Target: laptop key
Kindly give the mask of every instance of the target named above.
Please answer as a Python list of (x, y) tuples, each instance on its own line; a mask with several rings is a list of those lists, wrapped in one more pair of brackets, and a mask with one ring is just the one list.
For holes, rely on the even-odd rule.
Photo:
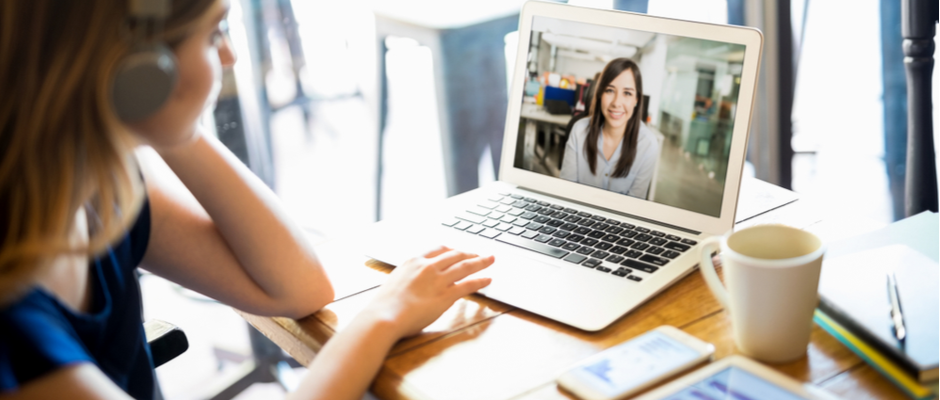
[(644, 250), (650, 247), (650, 245), (646, 243), (638, 242), (631, 246), (630, 247), (637, 250)]
[(622, 262), (625, 258), (621, 256), (616, 255), (612, 255), (606, 259), (608, 262), (613, 263), (618, 263)]
[(529, 221), (528, 221), (524, 219), (518, 219), (513, 222), (513, 226), (514, 225), (521, 227), (524, 227), (529, 224)]
[(626, 257), (633, 258), (637, 258), (643, 255), (643, 254), (641, 251), (631, 250), (625, 254)]
[(543, 207), (537, 204), (533, 204), (523, 208), (527, 211), (531, 212), (535, 212), (540, 211)]
[(578, 215), (584, 218), (589, 218), (593, 215), (586, 212), (578, 212)]
[(602, 251), (595, 251), (592, 255), (592, 257), (602, 260), (607, 258), (610, 254), (606, 252)]
[[(488, 228), (479, 233), (480, 236), (486, 237), (492, 239), (501, 236), (501, 232), (494, 229)], [(513, 236), (507, 235), (508, 236), (512, 237)]]
[(531, 222), (525, 226), (528, 229), (533, 230), (537, 230), (541, 229), (544, 225), (535, 222)]
[(634, 231), (626, 231), (621, 234), (621, 236), (623, 236), (627, 238), (632, 238), (638, 235), (638, 232)]
[(506, 205), (510, 205), (514, 203), (515, 201), (515, 200), (509, 197), (507, 197), (500, 201), (500, 203)]
[(632, 224), (626, 223), (621, 223), (623, 224), (619, 225), (625, 229), (634, 229), (636, 226)]
[(602, 231), (598, 231), (597, 230), (590, 232), (587, 236), (591, 238), (600, 239), (604, 237), (605, 235), (606, 234)]
[(565, 224), (564, 223), (562, 220), (556, 219), (554, 219), (550, 221), (545, 224), (552, 227), (556, 227), (556, 228), (561, 226)]
[(582, 217), (575, 215), (569, 215), (566, 219), (565, 217), (565, 221), (571, 223), (576, 223), (582, 219)]
[(500, 205), (495, 208), (495, 211), (505, 213), (507, 213), (513, 210), (515, 210), (513, 207), (505, 205)]
[(668, 250), (661, 255), (664, 257), (668, 258), (673, 259), (682, 254), (676, 251)]
[(550, 208), (543, 208), (537, 212), (539, 214), (545, 216), (553, 214), (556, 211)]
[(616, 220), (608, 219), (606, 222), (611, 225), (615, 225), (614, 226), (622, 224), (621, 223), (621, 222)]
[(595, 268), (595, 270), (603, 272), (608, 273), (612, 270), (611, 269), (603, 266), (598, 266), (600, 267)]
[(537, 200), (533, 198), (527, 197), (526, 196), (523, 200), (527, 202), (533, 203), (537, 202)]
[(562, 210), (565, 208), (559, 205), (551, 205), (550, 208), (554, 210)]
[(576, 251), (577, 253), (585, 255), (589, 255), (595, 251), (596, 250), (590, 247), (584, 246), (582, 247)]
[(489, 197), (488, 200), (494, 202), (500, 202), (504, 197), (504, 195), (493, 195)]
[(471, 223), (464, 221), (460, 221), (462, 222), (458, 222), (456, 225), (452, 226), (456, 229), (460, 230), (464, 230), (472, 225)]
[(529, 203), (522, 200), (517, 200), (511, 204), (513, 207), (520, 208), (528, 207)]
[(486, 219), (485, 217), (481, 216), (479, 216), (467, 213), (460, 213), (455, 217), (463, 220), (472, 222), (478, 224), (483, 223)]
[(499, 221), (490, 219), (490, 220), (483, 221), (482, 224), (483, 225), (489, 228), (492, 228), (498, 225), (499, 225)]
[(583, 240), (584, 238), (584, 236), (583, 236), (575, 234), (573, 235), (571, 235), (566, 238), (569, 242), (579, 242)]
[(592, 219), (603, 222), (604, 221), (606, 221), (606, 218), (598, 215), (595, 215), (591, 216)]
[(616, 244), (620, 246), (627, 247), (632, 245), (636, 242), (633, 240), (624, 238), (617, 241)]
[(569, 214), (578, 214), (578, 211), (572, 208), (564, 208), (563, 211)]
[(508, 223), (512, 223), (516, 221), (517, 219), (518, 218), (510, 215), (506, 215), (499, 219), (503, 222)]
[(599, 222), (593, 225), (592, 228), (596, 230), (605, 230), (611, 226), (605, 223)]
[(542, 243), (546, 243), (553, 239), (551, 237), (551, 236), (544, 234), (539, 234), (534, 240), (537, 242)]
[(696, 241), (689, 239), (682, 239), (681, 242), (682, 243), (692, 246), (696, 245), (697, 243)]
[(567, 223), (560, 226), (560, 229), (567, 231), (573, 231), (577, 229), (578, 228), (577, 225), (571, 223)]
[(493, 219), (497, 219), (497, 220), (502, 218), (506, 215), (505, 214), (496, 212), (493, 212), (486, 216), (489, 218)]
[(651, 254), (658, 255), (664, 251), (664, 249), (660, 247), (653, 247), (646, 250), (646, 252)]
[(587, 238), (582, 241), (581, 244), (585, 246), (593, 246), (593, 245), (598, 243), (599, 241), (595, 239), (591, 238)]
[(591, 233), (593, 231), (589, 228), (585, 227), (579, 227), (574, 230), (574, 233), (582, 235), (586, 235)]
[(575, 243), (569, 242), (562, 246), (563, 249), (570, 251), (575, 251), (581, 247), (581, 246)]
[(643, 233), (638, 235), (634, 238), (637, 241), (641, 242), (645, 242), (651, 239), (653, 237), (652, 236), (648, 234)]
[(593, 220), (585, 218), (578, 222), (578, 224), (585, 227), (589, 227), (595, 224), (597, 222)]
[(652, 239), (650, 239), (648, 243), (655, 246), (661, 246), (669, 241), (666, 241), (668, 240), (661, 238), (655, 237)]
[(675, 235), (667, 234), (666, 237), (666, 239), (673, 241), (680, 241), (681, 239), (681, 238)]
[(613, 272), (612, 271), (612, 275), (623, 277), (627, 276), (629, 273), (626, 269), (622, 268), (621, 268), (617, 270)]
[(613, 246), (611, 243), (607, 242), (600, 242), (596, 244), (593, 247), (603, 250), (607, 250), (612, 248)]
[(545, 226), (538, 231), (540, 232), (547, 235), (554, 233), (554, 232), (558, 229), (550, 226)]
[(664, 234), (666, 233), (654, 230), (650, 233), (653, 236), (662, 238), (663, 237), (666, 235)]
[(510, 197), (512, 197), (514, 199), (523, 199), (524, 197), (520, 195), (516, 194), (511, 194)]
[(555, 232), (554, 231), (553, 236), (556, 237), (561, 238), (565, 238), (572, 234), (571, 233), (567, 231), (561, 230), (559, 230)]
[(541, 215), (532, 220), (537, 223), (543, 224), (551, 220), (551, 218), (547, 216)]
[(606, 242), (616, 242), (621, 239), (620, 238), (620, 237), (614, 234), (605, 234), (601, 239)]
[(524, 212), (524, 213), (519, 216), (519, 217), (527, 220), (531, 220), (537, 217), (539, 215), (533, 212)]
[(582, 265), (586, 267), (592, 268), (596, 267), (601, 264), (601, 260), (600, 260), (592, 258), (583, 263)]
[(545, 201), (538, 201), (537, 204), (541, 206), (546, 207), (550, 206), (551, 204)]
[(640, 262), (636, 260), (632, 259), (627, 259), (621, 264), (627, 267), (649, 273), (652, 273), (658, 270), (658, 267)]
[(535, 242), (519, 237), (511, 235), (501, 235), (495, 240), (533, 251), (556, 258), (561, 258), (569, 254), (569, 252), (564, 250), (546, 245), (541, 243)]
[(523, 214), (524, 212), (524, 210), (520, 209), (512, 209), (507, 212), (508, 216), (509, 215), (517, 217)]
[(498, 230), (499, 231), (507, 231), (510, 229), (514, 228), (514, 226), (510, 224), (506, 223), (499, 223), (494, 229)]
[(445, 219), (442, 223), (442, 225), (446, 226), (451, 227), (458, 223), (460, 221), (455, 218), (447, 218), (449, 219)]
[(539, 232), (531, 230), (526, 230), (525, 232), (520, 235), (521, 236), (527, 239), (533, 239), (538, 236)]
[(680, 243), (674, 242), (670, 242), (666, 244), (663, 247), (670, 250), (674, 250), (679, 252), (683, 252), (689, 249), (691, 247), (690, 246)]
[(491, 212), (492, 211), (478, 206), (473, 206), (466, 211), (470, 213), (481, 216), (486, 216), (490, 214)]
[(549, 242), (548, 241), (548, 245), (555, 247), (560, 247), (564, 246), (567, 242), (561, 239), (554, 239)]
[(616, 235), (617, 234), (618, 234), (624, 230), (622, 227), (616, 226), (611, 226), (605, 230), (605, 232)]
[(526, 231), (524, 228), (518, 227), (513, 227), (507, 231), (508, 233), (516, 235), (519, 235)]
[(628, 249), (625, 247), (619, 246), (615, 246), (609, 250), (611, 253), (618, 254), (622, 254)]
[(628, 279), (638, 282), (642, 281), (642, 278), (634, 275), (631, 275), (627, 276), (627, 280)]
[(478, 225), (474, 225), (469, 228), (468, 228), (464, 231), (474, 234), (478, 234), (483, 231), (485, 227)]
[(495, 202), (489, 201), (484, 201), (477, 205), (479, 206), (488, 209), (492, 209), (496, 208), (499, 204)]
[(649, 233), (650, 231), (650, 229), (643, 227), (639, 227), (639, 226), (634, 228), (635, 231), (643, 233)]
[(670, 260), (669, 259), (655, 256), (653, 255), (647, 254), (639, 258), (640, 261), (644, 261), (658, 266), (662, 266), (667, 264)]
[(564, 260), (570, 262), (577, 264), (578, 264), (587, 259), (587, 257), (582, 255), (572, 253), (565, 257)]

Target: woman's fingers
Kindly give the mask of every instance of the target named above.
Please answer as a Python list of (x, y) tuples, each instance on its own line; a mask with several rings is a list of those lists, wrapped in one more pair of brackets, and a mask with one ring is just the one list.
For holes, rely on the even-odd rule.
[(430, 259), (429, 261), (429, 265), (439, 271), (445, 270), (452, 265), (459, 262), (476, 257), (476, 255), (462, 252), (455, 250), (450, 250)]
[(450, 288), (450, 292), (452, 296), (453, 301), (473, 293), (489, 285), (493, 279), (489, 278), (477, 278), (463, 281)]
[(486, 257), (476, 257), (464, 260), (449, 266), (444, 272), (445, 279), (452, 282), (459, 281), (470, 275), (488, 267), (495, 261), (495, 257), (491, 255)]
[(427, 252), (421, 256), (421, 257), (430, 259), (452, 250), (449, 247), (441, 245)]

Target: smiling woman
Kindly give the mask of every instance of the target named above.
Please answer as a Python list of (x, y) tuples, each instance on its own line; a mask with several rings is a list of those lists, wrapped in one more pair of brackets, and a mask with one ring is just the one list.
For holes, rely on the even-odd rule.
[(646, 198), (660, 150), (660, 145), (641, 119), (640, 112), (643, 108), (643, 82), (640, 70), (636, 63), (627, 58), (618, 58), (609, 62), (604, 68), (593, 97), (590, 116), (574, 124), (567, 142), (560, 175), (561, 178), (640, 198)]

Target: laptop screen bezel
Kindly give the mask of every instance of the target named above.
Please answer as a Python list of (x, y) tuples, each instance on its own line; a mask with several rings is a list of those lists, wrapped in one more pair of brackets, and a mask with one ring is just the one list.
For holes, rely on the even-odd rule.
[[(721, 234), (730, 230), (733, 225), (748, 139), (748, 131), (754, 105), (762, 48), (763, 37), (760, 31), (753, 28), (684, 21), (620, 11), (596, 9), (529, 0), (523, 7), (520, 17), (517, 52), (514, 67), (499, 175), (500, 180), (514, 185), (631, 215), (710, 234)], [(730, 148), (727, 172), (719, 216), (715, 217), (616, 193), (515, 167), (515, 159), (523, 92), (526, 78), (526, 66), (533, 19), (537, 16), (644, 31), (654, 33), (745, 45), (745, 49), (740, 86)]]

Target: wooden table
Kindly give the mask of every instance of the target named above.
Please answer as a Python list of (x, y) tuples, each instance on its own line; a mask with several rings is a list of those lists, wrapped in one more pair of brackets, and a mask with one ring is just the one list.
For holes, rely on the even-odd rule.
[[(664, 324), (672, 325), (716, 346), (715, 359), (738, 353), (733, 342), (729, 317), (710, 292), (697, 270), (601, 332), (592, 333), (582, 331), (478, 295), (471, 295), (460, 300), (420, 335), (402, 340), (393, 348), (371, 389), (381, 399), (565, 399), (574, 397), (558, 388), (554, 381), (555, 377), (573, 363)], [(301, 364), (308, 365), (322, 345), (336, 332), (344, 329), (359, 311), (369, 302), (391, 268), (377, 261), (351, 255), (360, 254), (342, 241), (330, 241), (316, 248), (336, 288), (337, 300), (319, 312), (301, 320), (260, 317), (242, 313), (244, 318), (285, 350)], [(792, 363), (773, 365), (777, 370), (798, 380), (814, 383), (846, 399), (905, 399), (903, 393), (843, 345), (815, 324), (806, 357)], [(816, 209), (808, 201), (798, 200), (737, 224), (741, 226), (770, 222), (781, 222), (813, 231), (825, 238), (833, 232), (846, 236), (845, 229), (821, 223), (812, 211)], [(748, 194), (748, 198), (767, 198), (767, 192), (761, 196)], [(742, 203), (748, 201), (742, 188)]]

